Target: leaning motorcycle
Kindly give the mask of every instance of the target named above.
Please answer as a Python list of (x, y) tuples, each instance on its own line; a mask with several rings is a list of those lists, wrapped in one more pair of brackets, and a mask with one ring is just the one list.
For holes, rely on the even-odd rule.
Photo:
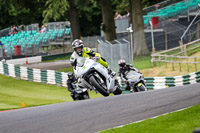
[(74, 90), (73, 96), (74, 94), (74, 100), (81, 100), (90, 99), (88, 92), (88, 89), (87, 88), (83, 88), (79, 87), (78, 83), (76, 82), (72, 83), (72, 84), (75, 89)]
[(126, 76), (128, 80), (125, 80), (124, 83), (129, 84), (130, 88), (130, 92), (134, 92), (147, 91), (147, 89), (145, 85), (144, 78), (144, 77), (141, 73), (131, 70), (126, 74)]
[(122, 93), (119, 83), (115, 75), (114, 77), (109, 74), (107, 68), (106, 68), (100, 64), (99, 64), (95, 58), (93, 59), (88, 58), (90, 57), (86, 57), (84, 62), (82, 66), (76, 66), (75, 71), (74, 69), (75, 76), (79, 79), (80, 85), (81, 86), (85, 88), (89, 88), (91, 90), (95, 90), (95, 91), (100, 93), (104, 96), (109, 96), (110, 93), (113, 93), (114, 95), (118, 95)]

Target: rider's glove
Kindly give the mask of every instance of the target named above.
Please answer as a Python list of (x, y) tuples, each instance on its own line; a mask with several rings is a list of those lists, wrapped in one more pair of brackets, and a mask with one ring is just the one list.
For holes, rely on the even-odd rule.
[(99, 60), (99, 56), (94, 56), (93, 59), (94, 61), (98, 62)]
[(138, 73), (142, 74), (141, 70), (140, 72), (139, 70)]

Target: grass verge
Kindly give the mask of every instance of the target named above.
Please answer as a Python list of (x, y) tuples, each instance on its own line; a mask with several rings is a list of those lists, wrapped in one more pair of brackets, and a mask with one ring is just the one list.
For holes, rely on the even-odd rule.
[[(69, 92), (66, 87), (61, 87), (53, 85), (47, 85), (47, 84), (31, 82), (31, 81), (20, 80), (10, 77), (2, 75), (0, 75), (0, 111), (5, 110), (20, 108), (22, 108), (21, 103), (24, 103), (27, 107), (43, 105), (50, 104), (65, 102), (69, 102), (73, 101), (71, 97)], [(98, 93), (97, 95), (95, 92), (91, 91), (88, 93), (90, 94), (90, 98), (96, 98), (101, 97), (103, 96)]]
[(133, 60), (133, 63), (134, 67), (135, 67), (140, 70), (145, 69), (152, 68), (151, 60), (151, 56), (137, 56), (139, 57), (135, 57)]
[(63, 72), (69, 72), (69, 71), (73, 72), (73, 67), (66, 67), (68, 68), (59, 69), (56, 71)]
[(146, 133), (192, 133), (192, 132), (195, 128), (200, 127), (200, 104), (190, 108), (180, 111), (167, 114), (168, 115), (163, 115), (156, 118), (144, 120), (144, 121), (137, 123), (126, 125), (120, 128), (114, 128), (100, 132), (103, 133)]

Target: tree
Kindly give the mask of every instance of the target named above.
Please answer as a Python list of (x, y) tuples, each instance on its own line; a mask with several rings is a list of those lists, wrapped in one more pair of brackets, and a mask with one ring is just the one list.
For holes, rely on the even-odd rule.
[(69, 12), (70, 16), (70, 23), (72, 31), (73, 40), (76, 39), (80, 39), (81, 35), (80, 24), (78, 14), (77, 8), (74, 2), (74, 0), (68, 0), (70, 7), (70, 14)]
[(79, 16), (80, 22), (81, 32), (83, 36), (88, 36), (99, 35), (100, 33), (100, 26), (102, 22), (102, 14), (100, 2), (97, 0), (80, 0), (82, 1), (78, 1), (78, 7), (77, 7), (79, 12)]
[(147, 47), (144, 31), (144, 24), (142, 12), (142, 8), (141, 1), (139, 0), (131, 0), (131, 3), (130, 4), (132, 8), (132, 13), (131, 11), (132, 19), (134, 35), (134, 55), (138, 56), (139, 55), (148, 55), (149, 53), (149, 51)]
[(104, 32), (104, 36), (106, 40), (111, 41), (115, 40), (116, 38), (115, 25), (113, 16), (113, 12), (112, 5), (110, 0), (100, 0), (100, 2), (102, 6), (102, 18), (103, 20), (102, 29)]
[(55, 20), (54, 21), (58, 20), (61, 16), (65, 15), (66, 11), (69, 9), (69, 5), (67, 1), (68, 0), (47, 0), (45, 4), (45, 10), (44, 8), (43, 14), (44, 20), (43, 18), (43, 23), (47, 22), (51, 19)]
[(47, 22), (51, 19), (53, 19), (55, 21), (59, 19), (60, 18), (65, 15), (67, 16), (69, 14), (70, 23), (73, 39), (80, 39), (81, 35), (80, 25), (79, 21), (78, 12), (76, 4), (74, 0), (56, 0), (58, 1), (52, 0), (48, 0), (45, 5), (46, 5), (47, 8), (44, 10), (43, 15), (44, 19), (43, 22)]
[[(12, 25), (30, 24), (33, 23), (40, 21), (42, 21), (42, 9), (45, 3), (36, 1), (18, 0), (0, 0), (0, 17), (1, 15), (0, 24), (0, 29), (2, 28), (6, 28), (11, 26)], [(35, 13), (32, 13), (33, 12)]]

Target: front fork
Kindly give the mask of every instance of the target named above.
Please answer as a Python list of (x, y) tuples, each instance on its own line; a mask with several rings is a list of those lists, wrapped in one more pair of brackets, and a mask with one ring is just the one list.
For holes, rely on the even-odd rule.
[(140, 82), (138, 83), (134, 86), (130, 86), (130, 90), (131, 94), (133, 92), (138, 92), (139, 91), (138, 88), (143, 84)]

